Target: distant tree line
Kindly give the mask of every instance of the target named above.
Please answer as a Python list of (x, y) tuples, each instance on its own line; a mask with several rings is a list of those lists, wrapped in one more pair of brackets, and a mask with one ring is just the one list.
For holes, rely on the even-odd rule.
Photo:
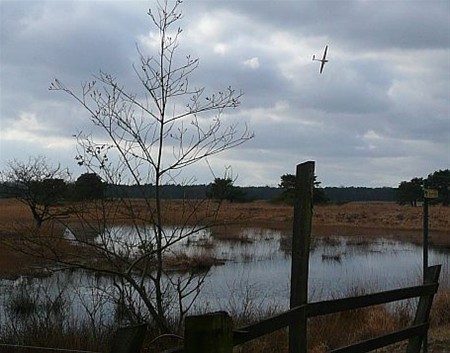
[[(229, 179), (217, 178), (211, 184), (183, 185), (170, 184), (160, 186), (160, 192), (163, 199), (202, 199), (206, 197), (219, 200), (226, 200), (232, 202), (249, 202), (257, 200), (269, 200), (289, 203), (293, 202), (293, 182), (289, 180), (282, 180), (278, 187), (266, 186), (234, 186)], [(43, 194), (52, 195), (46, 191), (53, 184), (54, 191), (59, 190), (56, 198), (52, 197), (52, 201), (77, 201), (99, 199), (104, 197), (110, 199), (122, 197), (138, 199), (155, 197), (156, 186), (151, 184), (137, 185), (115, 185), (104, 183), (95, 173), (85, 173), (73, 182), (62, 179), (58, 180), (35, 183), (36, 188), (40, 189)], [(357, 187), (320, 187), (320, 183), (316, 183), (314, 190), (315, 204), (328, 202), (341, 203), (356, 201), (395, 201), (397, 189), (388, 187), (379, 188)], [(4, 182), (0, 184), (0, 197), (15, 197), (21, 192), (18, 183)]]
[[(172, 184), (160, 186), (162, 199), (204, 199), (205, 197), (218, 200), (226, 200), (232, 202), (249, 202), (257, 200), (270, 200), (276, 197), (283, 191), (279, 188), (266, 186), (250, 186), (246, 187), (236, 186), (232, 184), (228, 181), (221, 178), (216, 178), (213, 183), (208, 184), (186, 185), (180, 185)], [(155, 185), (149, 184), (144, 185), (105, 185), (105, 197), (110, 198), (122, 197), (135, 198), (152, 198), (155, 194)]]
[[(96, 173), (85, 173), (81, 175), (74, 181), (69, 181), (69, 174), (67, 170), (59, 166), (53, 167), (48, 164), (44, 157), (35, 157), (26, 162), (11, 161), (7, 169), (2, 172), (2, 183), (0, 183), (0, 197), (13, 197), (19, 199), (29, 207), (35, 219), (38, 226), (50, 216), (49, 209), (59, 203), (66, 201), (85, 201), (105, 198), (109, 199), (118, 198), (133, 198), (138, 199), (155, 197), (156, 186), (151, 184), (137, 185), (114, 185), (105, 183)], [(415, 206), (423, 200), (423, 187), (436, 189), (439, 197), (431, 202), (441, 203), (445, 206), (450, 205), (450, 169), (436, 171), (425, 178), (416, 177), (408, 181), (402, 181), (398, 188), (385, 187), (381, 188), (355, 187), (321, 187), (315, 176), (313, 197), (315, 204), (332, 203), (342, 203), (356, 201), (395, 201), (400, 204), (408, 204)], [(235, 186), (233, 181), (230, 177), (216, 178), (210, 184), (188, 185), (159, 185), (160, 196), (164, 199), (201, 199), (208, 198), (222, 201), (226, 200), (232, 202), (248, 202), (256, 200), (268, 200), (293, 204), (295, 181), (295, 175), (285, 174), (280, 177), (280, 184), (276, 187), (263, 186), (257, 187), (252, 186), (246, 187)]]
[[(99, 176), (94, 173), (84, 173), (74, 181), (69, 181), (63, 178), (45, 178), (28, 182), (20, 181), (3, 181), (0, 185), (0, 198), (10, 197), (32, 199), (34, 203), (46, 205), (66, 201), (82, 201), (106, 198), (111, 199), (121, 197), (140, 199), (154, 197), (156, 188), (153, 184), (137, 185), (113, 185), (102, 182)], [(365, 187), (320, 187), (320, 183), (315, 183), (314, 194), (314, 200), (315, 204), (326, 203), (342, 203), (360, 201), (396, 202), (400, 204), (408, 204), (414, 206), (423, 201), (423, 191), (424, 183), (428, 183), (428, 188), (436, 188), (440, 197), (432, 202), (441, 203), (447, 207), (450, 203), (450, 196), (449, 192), (450, 182), (449, 170), (442, 170), (431, 174), (426, 178), (413, 178), (409, 181), (402, 181), (398, 188), (386, 187), (375, 188)], [(278, 187), (264, 186), (234, 186), (229, 179), (216, 178), (211, 184), (183, 185), (170, 184), (160, 186), (162, 199), (199, 199), (208, 198), (233, 202), (249, 202), (257, 200), (269, 200), (289, 203), (293, 202), (293, 182), (285, 175)]]
[(390, 202), (394, 202), (396, 195), (396, 188), (388, 187), (368, 188), (370, 187), (327, 187), (323, 189), (329, 199), (337, 203), (342, 203), (356, 201), (369, 201)]
[[(216, 194), (212, 184), (182, 185), (174, 185), (161, 185), (162, 197), (166, 199), (202, 199), (206, 196), (211, 198), (224, 199), (234, 202), (249, 202), (257, 200), (279, 200), (281, 194), (285, 191), (282, 187), (262, 186), (233, 186), (231, 193), (221, 194)], [(75, 201), (86, 200), (104, 197), (106, 198), (127, 197), (136, 199), (154, 197), (155, 191), (155, 186), (151, 184), (141, 185), (120, 185), (100, 184), (96, 182), (97, 186), (84, 186), (78, 182), (64, 182), (64, 191), (62, 199), (70, 201)], [(340, 187), (315, 188), (316, 197), (322, 193), (319, 200), (324, 196), (329, 202), (342, 203), (356, 201), (396, 201), (396, 188)], [(11, 191), (11, 187), (4, 183), (0, 185), (0, 197), (12, 197), (15, 195)]]
[(440, 203), (444, 206), (450, 206), (450, 169), (446, 169), (444, 170), (440, 170), (433, 173), (429, 174), (427, 178), (415, 177), (408, 181), (402, 181), (399, 186), (396, 192), (396, 201), (400, 204), (408, 204), (416, 207), (418, 202), (422, 202), (424, 198), (424, 189), (433, 189), (437, 191), (438, 197), (429, 201), (436, 204)]

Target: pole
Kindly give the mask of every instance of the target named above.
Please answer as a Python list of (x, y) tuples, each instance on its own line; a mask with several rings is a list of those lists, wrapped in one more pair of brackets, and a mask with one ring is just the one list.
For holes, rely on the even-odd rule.
[[(425, 191), (427, 186), (426, 181), (424, 184), (423, 211), (423, 283), (426, 284), (426, 275), (428, 267), (428, 241), (429, 225), (429, 221), (428, 198)], [(423, 353), (428, 353), (428, 330), (423, 337)]]
[(429, 234), (428, 236), (429, 230), (429, 216), (428, 203), (428, 199), (424, 197), (423, 206), (423, 281), (425, 281), (425, 274), (426, 270), (428, 267), (428, 242)]
[(232, 353), (233, 347), (232, 321), (230, 316), (225, 312), (215, 312), (209, 314), (185, 317), (185, 330), (184, 353), (208, 353), (212, 352), (219, 353)]
[[(292, 249), (291, 280), (290, 307), (293, 308), (307, 303), (308, 298), (309, 253), (311, 232), (312, 218), (314, 174), (314, 161), (308, 161), (297, 166), (296, 172), (294, 210)], [(307, 323), (306, 310), (302, 310), (297, 321), (289, 326), (289, 353), (307, 353)]]

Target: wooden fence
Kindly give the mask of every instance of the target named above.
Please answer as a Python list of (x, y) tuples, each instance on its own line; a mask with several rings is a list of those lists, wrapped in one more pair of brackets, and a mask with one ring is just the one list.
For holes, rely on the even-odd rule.
[(428, 331), (428, 321), (433, 299), (438, 287), (441, 265), (429, 267), (425, 270), (423, 285), (397, 289), (366, 295), (348, 298), (311, 303), (307, 302), (308, 292), (309, 254), (312, 217), (312, 209), (314, 174), (314, 161), (297, 165), (296, 178), (293, 230), (292, 253), (290, 310), (250, 325), (233, 330), (231, 317), (225, 312), (218, 312), (205, 315), (185, 317), (185, 326), (184, 347), (170, 350), (165, 352), (178, 353), (231, 353), (233, 347), (289, 326), (289, 353), (307, 353), (307, 324), (308, 318), (413, 298), (420, 297), (413, 323), (410, 327), (382, 336), (330, 351), (334, 353), (360, 353), (369, 352), (408, 339), (406, 353), (419, 353), (420, 349)]
[[(438, 282), (441, 266), (437, 265), (428, 268), (425, 275), (426, 283), (422, 285), (381, 292), (373, 294), (341, 299), (309, 303), (294, 308), (280, 314), (241, 328), (233, 330), (231, 318), (226, 312), (218, 312), (205, 315), (187, 317), (185, 323), (185, 338), (184, 347), (172, 350), (169, 352), (202, 353), (231, 353), (234, 346), (239, 345), (286, 327), (296, 325), (303, 316), (308, 318), (350, 310), (412, 298), (420, 297), (413, 324), (409, 327), (378, 337), (333, 350), (332, 353), (360, 353), (369, 352), (405, 340), (409, 339), (406, 351), (408, 353), (419, 353), (422, 344), (422, 340), (428, 329), (428, 319), (433, 298), (438, 288)], [(307, 345), (295, 347), (302, 353), (307, 353)]]

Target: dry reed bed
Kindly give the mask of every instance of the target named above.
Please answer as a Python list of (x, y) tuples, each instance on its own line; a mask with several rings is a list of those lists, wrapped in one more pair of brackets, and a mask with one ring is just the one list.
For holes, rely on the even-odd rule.
[[(222, 203), (218, 214), (213, 213), (218, 205), (214, 202), (205, 202), (193, 200), (184, 201), (177, 200), (162, 202), (165, 222), (170, 223), (211, 221), (211, 217), (224, 223), (243, 224), (257, 226), (290, 227), (293, 219), (293, 207), (264, 201), (259, 201), (248, 203)], [(352, 202), (341, 205), (318, 205), (314, 207), (313, 227), (329, 226), (343, 227), (357, 227), (417, 231), (422, 228), (422, 207), (401, 206), (394, 203), (384, 202)], [(94, 219), (99, 216), (105, 215), (113, 223), (126, 223), (130, 221), (130, 214), (124, 205), (113, 201), (102, 204), (75, 204), (58, 207), (78, 209), (78, 216), (83, 211), (83, 217)], [(31, 214), (27, 207), (14, 199), (0, 199), (0, 234), (14, 230), (15, 226), (32, 222)], [(430, 227), (431, 231), (450, 232), (450, 208), (437, 205), (429, 207), (430, 219)], [(148, 208), (143, 200), (128, 200), (134, 211), (134, 216), (143, 220), (149, 219)], [(77, 221), (76, 215), (64, 219), (68, 221)], [(196, 213), (195, 218), (190, 214)]]

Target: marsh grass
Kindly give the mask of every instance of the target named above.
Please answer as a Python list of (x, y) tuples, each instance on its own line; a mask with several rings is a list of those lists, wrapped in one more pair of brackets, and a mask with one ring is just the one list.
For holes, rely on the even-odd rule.
[(25, 290), (21, 290), (11, 295), (10, 299), (7, 306), (7, 310), (11, 313), (10, 314), (20, 319), (25, 319), (29, 317), (37, 311), (37, 304), (35, 299), (31, 297), (31, 294)]
[(347, 345), (356, 342), (383, 335), (393, 331), (401, 327), (400, 320), (392, 313), (383, 306), (376, 306), (374, 307), (354, 310), (313, 318), (310, 320), (309, 329), (309, 338), (311, 349), (315, 352), (322, 352)]
[[(402, 327), (403, 318), (397, 316), (382, 306), (368, 308), (355, 310), (329, 315), (312, 318), (308, 320), (308, 337), (309, 347), (308, 351), (311, 353), (324, 353), (333, 349), (345, 346), (359, 341), (386, 334)], [(234, 352), (244, 353), (245, 352), (254, 353), (287, 352), (288, 348), (288, 329), (282, 329), (235, 348)]]
[(450, 289), (442, 290), (437, 293), (434, 299), (432, 309), (430, 316), (431, 321), (430, 323), (431, 327), (448, 326), (450, 327)]
[(9, 298), (3, 304), (5, 310), (0, 327), (0, 343), (23, 345), (38, 347), (47, 347), (98, 351), (102, 351), (112, 339), (113, 326), (105, 324), (98, 325), (95, 330), (88, 321), (75, 318), (71, 316), (69, 297), (65, 286), (52, 290), (40, 285), (36, 287), (23, 278), (11, 286)]
[(250, 241), (248, 237), (242, 234), (242, 227), (239, 225), (227, 225), (223, 224), (223, 225), (214, 226), (211, 230), (211, 236), (213, 239), (230, 241), (234, 241), (240, 243), (245, 243)]
[(223, 265), (225, 262), (222, 260), (215, 257), (208, 251), (204, 251), (199, 254), (193, 255), (190, 256), (184, 253), (180, 252), (172, 255), (164, 259), (164, 267), (169, 270), (173, 271), (188, 272), (197, 272), (208, 271), (212, 266), (216, 266)]
[[(378, 230), (377, 236), (382, 229), (393, 230), (422, 230), (422, 215), (423, 211), (421, 207), (402, 206), (387, 202), (352, 202), (342, 205), (318, 205), (314, 206), (313, 229), (327, 226), (332, 228), (349, 226), (349, 230), (356, 227)], [(223, 203), (219, 213), (215, 215), (217, 221), (222, 224), (253, 226), (263, 227), (268, 226), (278, 229), (283, 226), (290, 230), (293, 214), (293, 207), (264, 201), (256, 201), (249, 203)], [(205, 219), (205, 215), (210, 213), (211, 204), (206, 202), (202, 203), (188, 200), (163, 200), (164, 211), (167, 223), (185, 223), (190, 210), (195, 209), (199, 216), (191, 220), (194, 222), (200, 219)], [(13, 199), (0, 199), (0, 234), (4, 234), (14, 230), (10, 225), (17, 224), (33, 223), (31, 213), (26, 206)], [(450, 231), (450, 207), (444, 207), (440, 205), (434, 205), (429, 207), (430, 217), (430, 230), (435, 231)], [(129, 214), (113, 201), (107, 201), (106, 207), (116, 209), (111, 214), (114, 218), (110, 220), (118, 224), (126, 224), (130, 222)], [(94, 204), (69, 204), (59, 206), (66, 208), (71, 207), (75, 209), (83, 207), (84, 216), (96, 218), (99, 208)], [(147, 208), (144, 200), (130, 200), (126, 203), (133, 206), (134, 216), (144, 218)], [(445, 236), (438, 233), (436, 242), (445, 242)], [(76, 221), (76, 217), (68, 217), (68, 221)]]
[(109, 345), (114, 331), (106, 328), (102, 336), (94, 336), (91, 331), (88, 325), (81, 323), (74, 323), (66, 327), (60, 325), (44, 326), (37, 325), (33, 323), (29, 324), (19, 338), (17, 333), (13, 327), (2, 327), (0, 339), (0, 343), (24, 345), (38, 347), (45, 347), (63, 349), (71, 349), (101, 352), (105, 351)]
[[(308, 333), (309, 353), (324, 353), (334, 349), (372, 338), (384, 335), (411, 325), (417, 302), (405, 300), (391, 305), (380, 305), (312, 318), (308, 320)], [(450, 347), (449, 335), (450, 331), (449, 317), (450, 299), (450, 290), (438, 292), (431, 315), (430, 346), (430, 352), (441, 352), (440, 347)], [(285, 328), (244, 344), (235, 348), (234, 352), (242, 353), (247, 352), (251, 353), (288, 352), (288, 329)], [(272, 309), (268, 312), (264, 313), (260, 311), (258, 315), (247, 315), (243, 321), (241, 316), (234, 317), (234, 327), (241, 327), (274, 314)], [(404, 352), (405, 341), (380, 350), (384, 352)], [(346, 293), (347, 297), (365, 294), (365, 290), (361, 288), (352, 288)]]
[[(95, 335), (88, 322), (77, 321), (63, 315), (66, 302), (62, 301), (55, 307), (53, 299), (42, 297), (25, 297), (19, 290), (16, 296), (12, 298), (10, 308), (15, 309), (22, 304), (30, 309), (22, 311), (13, 310), (8, 323), (0, 327), (0, 342), (28, 345), (97, 351), (107, 351), (116, 327), (103, 325)], [(312, 318), (308, 320), (308, 331), (309, 353), (321, 353), (359, 341), (386, 334), (412, 324), (412, 309), (408, 301), (400, 302), (394, 307), (376, 306)], [(264, 306), (264, 300), (256, 297), (257, 287), (248, 285), (240, 289), (246, 292), (244, 298), (245, 303), (236, 303), (231, 300), (226, 310), (232, 314), (234, 327), (238, 328), (274, 315), (282, 310), (276, 306)], [(449, 322), (450, 290), (438, 293), (431, 315), (430, 352), (440, 352), (432, 347), (443, 347), (448, 344)], [(288, 348), (288, 329), (286, 328), (234, 348), (234, 353), (285, 353)], [(162, 336), (150, 327), (142, 352), (156, 352), (183, 344), (181, 338), (175, 335)], [(363, 294), (362, 289), (351, 289), (349, 295)], [(64, 317), (63, 321), (53, 319), (55, 311)], [(388, 348), (384, 352), (395, 352), (394, 347)], [(397, 347), (403, 347), (405, 343), (400, 343)], [(46, 316), (46, 320), (38, 319)]]

